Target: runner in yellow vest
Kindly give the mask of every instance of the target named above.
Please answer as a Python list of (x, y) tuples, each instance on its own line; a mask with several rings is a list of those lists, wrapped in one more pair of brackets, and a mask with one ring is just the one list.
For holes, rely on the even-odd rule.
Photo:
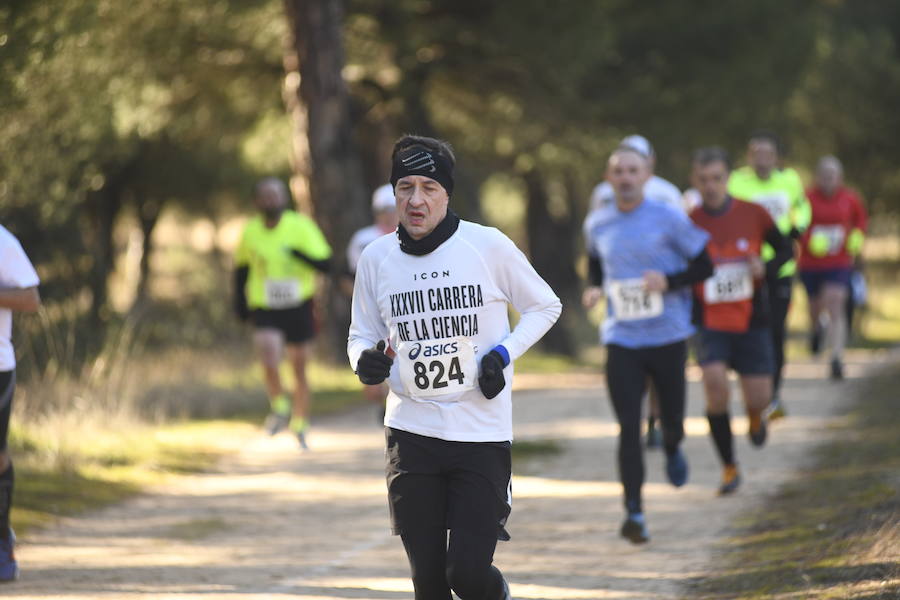
[[(254, 202), (259, 213), (247, 223), (235, 255), (235, 282), (236, 312), (242, 320), (250, 319), (254, 327), (254, 341), (263, 367), (271, 411), (265, 427), (271, 436), (287, 427), (296, 435), (301, 447), (305, 449), (309, 414), (309, 390), (305, 375), (309, 341), (313, 338), (316, 330), (313, 313), (313, 299), (317, 284), (317, 272), (329, 272), (331, 249), (317, 225), (309, 217), (287, 209), (290, 196), (286, 186), (278, 178), (265, 178), (254, 187)], [(285, 349), (294, 372), (296, 385), (291, 402), (284, 389), (279, 373), (279, 366)]]
[[(770, 132), (760, 131), (751, 135), (748, 145), (747, 159), (748, 165), (733, 171), (729, 179), (728, 193), (736, 198), (757, 203), (764, 206), (782, 233), (795, 239), (810, 225), (811, 211), (800, 177), (793, 168), (779, 168), (779, 143), (777, 137)], [(780, 396), (786, 333), (786, 320), (790, 302), (796, 263), (792, 258), (779, 270), (777, 279), (767, 282), (771, 315), (770, 321), (775, 361), (772, 402), (769, 412), (769, 419), (775, 419), (785, 415), (785, 411)], [(762, 256), (765, 261), (771, 260), (775, 253), (767, 244), (763, 249)]]

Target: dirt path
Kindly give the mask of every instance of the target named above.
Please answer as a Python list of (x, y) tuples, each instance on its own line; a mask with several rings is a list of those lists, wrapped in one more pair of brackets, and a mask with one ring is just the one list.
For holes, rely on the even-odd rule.
[[(300, 455), (289, 436), (250, 439), (244, 450), (222, 464), (217, 472), (185, 477), (124, 504), (86, 516), (63, 520), (58, 526), (29, 536), (20, 546), (21, 581), (0, 589), (6, 597), (35, 599), (162, 598), (170, 600), (341, 599), (391, 600), (411, 597), (406, 560), (398, 539), (389, 536), (382, 461), (383, 437), (369, 409), (318, 422), (310, 439), (315, 451)], [(702, 574), (737, 515), (760, 502), (808, 458), (810, 449), (821, 437), (866, 365), (850, 362), (848, 383), (829, 384), (823, 365), (792, 365), (785, 391), (791, 417), (775, 424), (767, 447), (762, 452), (748, 446), (745, 420), (736, 418), (737, 450), (746, 482), (735, 497), (716, 498), (719, 468), (708, 437), (699, 384), (690, 383), (686, 449), (691, 466), (691, 483), (678, 491), (665, 482), (661, 452), (648, 453), (645, 508), (653, 540), (645, 546), (634, 547), (617, 536), (622, 510), (614, 460), (616, 429), (600, 379), (573, 380), (571, 388), (551, 391), (523, 390), (515, 395), (517, 439), (559, 439), (564, 452), (527, 461), (514, 476), (514, 508), (509, 527), (514, 541), (499, 546), (495, 562), (508, 576), (515, 599), (679, 598), (686, 579)]]

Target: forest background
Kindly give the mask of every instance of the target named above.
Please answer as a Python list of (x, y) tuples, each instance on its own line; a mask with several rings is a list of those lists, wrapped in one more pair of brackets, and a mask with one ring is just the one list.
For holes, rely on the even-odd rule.
[(41, 274), (44, 308), (38, 318), (19, 319), (16, 336), (23, 378), (107, 378), (128, 356), (150, 364), (189, 347), (194, 377), (200, 353), (221, 367), (225, 348), (250, 363), (246, 333), (231, 316), (230, 256), (250, 208), (249, 189), (257, 178), (273, 174), (290, 180), (299, 209), (315, 216), (336, 252), (335, 270), (319, 296), (319, 357), (343, 369), (349, 301), (339, 282), (351, 233), (370, 222), (370, 193), (388, 179), (390, 146), (402, 132), (439, 136), (452, 142), (459, 157), (452, 208), (463, 217), (498, 226), (519, 244), (566, 304), (565, 316), (543, 341), (542, 351), (577, 359), (596, 344), (596, 319), (579, 308), (585, 254), (580, 232), (591, 188), (602, 179), (607, 154), (625, 134), (640, 133), (652, 140), (658, 156), (657, 173), (686, 188), (691, 151), (703, 145), (722, 145), (741, 163), (748, 133), (763, 127), (783, 137), (786, 163), (798, 169), (808, 184), (815, 160), (827, 153), (843, 159), (848, 183), (860, 191), (872, 215), (872, 238), (866, 249), (873, 310), (860, 334), (874, 344), (900, 339), (900, 309), (896, 304), (900, 162), (900, 4), (886, 0), (855, 2), (832, 0), (643, 3), (606, 1), (329, 0), (94, 0), (10, 0), (0, 10), (0, 222), (18, 236)]

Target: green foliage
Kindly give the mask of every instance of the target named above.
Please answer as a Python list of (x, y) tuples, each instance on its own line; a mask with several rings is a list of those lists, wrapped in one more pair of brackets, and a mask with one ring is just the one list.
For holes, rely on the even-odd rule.
[(818, 16), (814, 60), (794, 94), (790, 107), (790, 116), (797, 126), (796, 146), (799, 154), (812, 163), (818, 156), (833, 153), (843, 160), (849, 183), (859, 188), (875, 213), (896, 213), (900, 207), (900, 178), (895, 167), (900, 156), (900, 146), (896, 134), (900, 127), (900, 114), (896, 111), (897, 99), (900, 95), (900, 4), (888, 1), (826, 3)]
[(251, 139), (271, 139), (272, 113), (280, 109), (281, 43), (285, 30), (279, 4), (266, 0), (227, 0), (138, 2), (50, 0), (41, 3), (18, 1), (1, 8), (4, 25), (0, 58), (0, 105), (5, 106), (0, 126), (0, 206), (4, 222), (16, 233), (43, 274), (45, 298), (78, 297), (92, 272), (96, 276), (91, 292), (96, 296), (112, 266), (106, 249), (110, 244), (111, 227), (124, 204), (134, 204), (142, 216), (157, 214), (163, 204), (176, 202), (189, 214), (221, 210), (222, 204), (243, 196), (257, 168), (286, 169), (287, 145), (267, 149), (282, 160), (263, 157), (260, 149), (245, 154)]
[[(503, 227), (536, 256), (552, 244), (551, 264), (573, 263), (580, 252), (579, 228), (590, 188), (601, 179), (607, 154), (622, 136), (637, 131), (651, 138), (658, 152), (657, 172), (685, 187), (690, 151), (715, 142), (740, 156), (749, 130), (769, 126), (785, 137), (791, 150), (788, 160), (806, 172), (820, 155), (833, 152), (844, 161), (849, 182), (860, 189), (876, 213), (897, 212), (900, 117), (894, 107), (900, 94), (900, 7), (889, 0), (854, 2), (835, 0), (645, 3), (581, 0), (563, 2), (447, 0), (351, 0), (347, 5), (344, 37), (356, 140), (363, 155), (369, 189), (385, 180), (387, 148), (398, 134), (411, 131), (449, 138), (460, 155), (454, 209), (466, 218), (486, 218)], [(111, 234), (122, 213), (137, 215), (145, 235), (151, 233), (162, 208), (175, 204), (185, 218), (211, 214), (218, 219), (245, 197), (250, 182), (262, 173), (287, 175), (293, 132), (282, 101), (287, 27), (283, 3), (273, 0), (95, 0), (7, 0), (0, 9), (0, 218), (21, 240), (42, 274), (45, 301), (58, 305), (51, 318), (79, 319), (77, 352), (96, 352), (104, 345), (84, 333), (119, 320), (107, 307), (105, 289), (118, 252)], [(568, 301), (579, 284), (573, 270), (538, 265)], [(578, 330), (578, 318), (565, 326)]]

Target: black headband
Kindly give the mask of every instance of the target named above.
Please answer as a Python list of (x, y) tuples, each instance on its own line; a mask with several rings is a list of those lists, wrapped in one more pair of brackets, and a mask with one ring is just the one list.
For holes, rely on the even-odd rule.
[(449, 197), (452, 193), (454, 183), (452, 174), (453, 168), (449, 160), (442, 156), (421, 146), (414, 146), (399, 153), (394, 160), (390, 180), (392, 187), (396, 187), (397, 182), (403, 177), (416, 175), (431, 178), (443, 186)]

